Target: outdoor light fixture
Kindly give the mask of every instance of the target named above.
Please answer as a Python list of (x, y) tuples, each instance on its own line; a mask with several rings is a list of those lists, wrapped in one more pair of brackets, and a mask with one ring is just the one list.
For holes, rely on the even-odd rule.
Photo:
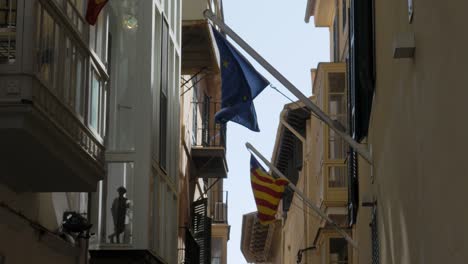
[(394, 37), (393, 48), (393, 58), (397, 59), (408, 58), (413, 58), (415, 53), (416, 46), (415, 45), (415, 37), (413, 32), (401, 32), (403, 33), (399, 33)]
[(124, 15), (123, 16), (122, 23), (124, 28), (130, 30), (136, 30), (138, 27), (138, 21), (136, 17), (134, 15), (130, 14), (126, 14)]

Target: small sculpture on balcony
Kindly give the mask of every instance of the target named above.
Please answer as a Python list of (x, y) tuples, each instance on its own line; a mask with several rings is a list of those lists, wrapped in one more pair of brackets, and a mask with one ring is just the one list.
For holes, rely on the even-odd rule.
[(73, 239), (80, 238), (89, 239), (93, 235), (89, 231), (92, 226), (93, 225), (89, 223), (88, 219), (79, 213), (71, 211), (67, 211), (63, 213), (62, 230), (64, 234), (72, 235)]

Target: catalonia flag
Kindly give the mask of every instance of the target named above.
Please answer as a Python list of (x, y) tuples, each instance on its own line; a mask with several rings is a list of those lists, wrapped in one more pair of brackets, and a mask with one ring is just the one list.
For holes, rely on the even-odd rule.
[(256, 113), (253, 102), (254, 98), (268, 86), (269, 82), (259, 73), (255, 69), (244, 56), (231, 45), (216, 29), (212, 28), (213, 33), (217, 44), (220, 56), (222, 87), (222, 95), (221, 110), (216, 113), (215, 118), (216, 122), (224, 124), (230, 120), (244, 126), (253, 131), (259, 132)]
[(275, 215), (277, 211), (278, 206), (286, 186), (289, 182), (285, 179), (279, 178), (275, 179), (270, 175), (266, 172), (252, 154), (250, 163), (251, 169), (251, 183), (255, 200), (257, 207), (258, 213), (257, 215), (260, 223), (264, 225), (272, 223), (275, 219)]
[(106, 4), (109, 1), (107, 0), (88, 0), (88, 2), (86, 14), (86, 21), (91, 25), (95, 25), (96, 22), (98, 18), (98, 16), (102, 9)]

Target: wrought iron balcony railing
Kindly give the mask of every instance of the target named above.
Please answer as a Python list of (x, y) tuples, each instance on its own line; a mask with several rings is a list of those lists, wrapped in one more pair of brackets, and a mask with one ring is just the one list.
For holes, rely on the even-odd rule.
[(192, 132), (193, 138), (193, 146), (212, 147), (226, 147), (226, 126), (215, 122), (214, 118), (216, 113), (221, 109), (221, 102), (212, 102), (208, 101), (198, 102), (192, 102), (193, 106), (194, 117), (193, 124)]

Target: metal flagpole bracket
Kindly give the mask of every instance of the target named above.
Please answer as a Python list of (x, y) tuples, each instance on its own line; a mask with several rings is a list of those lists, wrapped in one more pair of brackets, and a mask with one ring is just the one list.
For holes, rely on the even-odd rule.
[(273, 76), (286, 88), (293, 94), (312, 112), (317, 115), (319, 119), (325, 123), (341, 137), (358, 153), (367, 161), (372, 165), (372, 158), (367, 146), (356, 141), (338, 126), (334, 120), (333, 120), (308, 98), (296, 87), (251, 47), (240, 37), (213, 13), (208, 9), (203, 12), (204, 16), (217, 26), (242, 48), (266, 70)]
[(288, 180), (286, 176), (274, 166), (257, 150), (248, 142), (245, 145), (249, 151), (250, 151), (263, 161), (273, 172), (272, 176), (276, 178), (279, 177), (285, 179), (289, 182), (288, 187), (292, 189), (296, 194), (300, 196), (302, 200), (306, 203), (308, 207), (315, 211), (320, 217), (324, 219), (329, 223), (330, 223), (333, 228), (357, 250), (358, 250), (358, 246), (356, 242), (352, 239), (346, 231), (345, 231), (337, 224), (331, 219), (329, 218), (327, 214), (323, 212), (307, 197), (293, 184)]

